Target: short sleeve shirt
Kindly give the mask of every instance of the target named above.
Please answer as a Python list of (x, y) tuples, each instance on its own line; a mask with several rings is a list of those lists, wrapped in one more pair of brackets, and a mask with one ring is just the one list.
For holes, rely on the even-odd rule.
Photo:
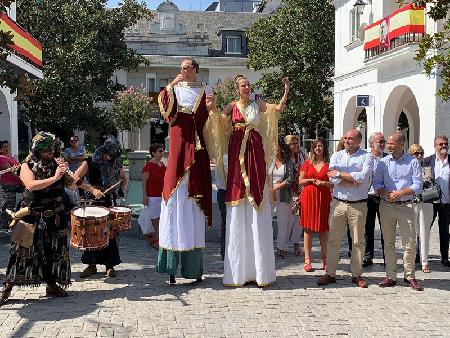
[[(80, 157), (84, 155), (85, 155), (86, 151), (84, 147), (85, 146), (79, 145), (76, 149), (72, 149), (71, 147), (65, 149), (64, 153), (64, 157), (67, 158), (73, 158)], [(69, 165), (69, 169), (74, 172), (79, 168), (82, 162), (77, 162), (75, 163), (70, 163)]]
[(142, 171), (143, 173), (146, 172), (150, 175), (147, 181), (146, 187), (147, 197), (160, 197), (162, 196), (164, 181), (164, 177), (166, 169), (165, 165), (162, 163), (159, 165), (153, 162), (147, 162)]

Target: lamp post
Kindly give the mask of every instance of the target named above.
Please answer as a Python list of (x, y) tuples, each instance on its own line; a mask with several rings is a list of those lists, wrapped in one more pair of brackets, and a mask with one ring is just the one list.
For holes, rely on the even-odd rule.
[(355, 4), (354, 3), (354, 8), (356, 8), (357, 14), (362, 15), (364, 11), (364, 6), (365, 8), (366, 4), (363, 0), (357, 0)]

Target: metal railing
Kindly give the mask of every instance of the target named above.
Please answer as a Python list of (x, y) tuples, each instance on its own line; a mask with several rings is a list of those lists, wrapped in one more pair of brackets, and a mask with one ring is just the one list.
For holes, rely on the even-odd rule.
[(406, 45), (420, 42), (424, 34), (422, 33), (408, 33), (403, 35), (402, 35), (395, 38), (391, 39), (388, 47), (378, 46), (369, 49), (365, 51), (365, 62), (372, 58), (376, 57), (396, 48)]

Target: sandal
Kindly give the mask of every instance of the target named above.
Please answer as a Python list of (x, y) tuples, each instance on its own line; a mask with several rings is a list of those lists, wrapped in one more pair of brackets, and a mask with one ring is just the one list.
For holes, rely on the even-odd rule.
[(425, 273), (429, 273), (431, 272), (430, 268), (428, 264), (426, 264), (422, 266), (422, 271)]
[(294, 252), (295, 256), (301, 256), (302, 252), (301, 253), (300, 243), (294, 243)]
[(305, 272), (313, 272), (314, 270), (312, 266), (311, 265), (311, 259), (309, 258), (305, 258), (304, 268)]

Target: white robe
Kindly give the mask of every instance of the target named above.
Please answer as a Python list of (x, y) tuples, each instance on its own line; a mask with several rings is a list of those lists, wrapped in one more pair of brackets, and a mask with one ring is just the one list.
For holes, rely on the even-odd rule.
[[(159, 246), (165, 249), (176, 251), (188, 251), (205, 247), (205, 224), (206, 218), (195, 200), (188, 197), (188, 186), (189, 174), (186, 174), (182, 181), (169, 198), (167, 204), (162, 199), (161, 206), (159, 242)], [(198, 96), (201, 91), (200, 87), (192, 88), (175, 86), (174, 91), (179, 105), (189, 109), (193, 109)]]
[[(273, 244), (272, 211), (267, 184), (264, 190), (263, 200), (259, 210), (256, 210), (249, 202), (246, 196), (238, 205), (232, 206), (227, 204), (226, 235), (223, 284), (226, 286), (241, 286), (248, 282), (254, 281), (260, 286), (264, 286), (270, 284), (276, 280), (275, 263)], [(252, 105), (248, 106), (244, 114), (246, 122), (258, 125), (260, 118), (260, 114), (257, 104), (253, 103)], [(270, 176), (268, 175), (266, 179), (267, 183)]]

